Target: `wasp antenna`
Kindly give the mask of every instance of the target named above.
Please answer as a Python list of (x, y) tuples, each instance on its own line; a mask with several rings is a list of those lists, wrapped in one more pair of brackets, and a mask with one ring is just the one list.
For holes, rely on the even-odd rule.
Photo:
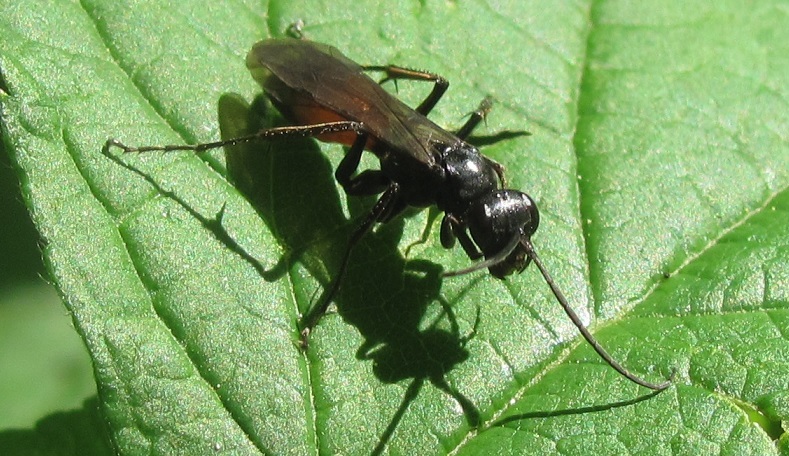
[(570, 306), (563, 294), (556, 284), (536, 253), (529, 239), (522, 242), (529, 256), (540, 271), (542, 275), (565, 312), (586, 340), (594, 349), (598, 354), (602, 358), (614, 369), (627, 379), (637, 384), (656, 391), (660, 391), (665, 389), (672, 384), (675, 373), (673, 370), (668, 380), (661, 383), (653, 383), (645, 380), (635, 375), (625, 368), (610, 355), (593, 336)]
[(443, 277), (449, 277), (463, 275), (491, 267), (505, 260), (520, 242), (520, 233), (516, 233), (506, 245), (495, 255), (483, 261), (476, 263), (470, 267), (458, 270), (445, 272), (440, 275)]

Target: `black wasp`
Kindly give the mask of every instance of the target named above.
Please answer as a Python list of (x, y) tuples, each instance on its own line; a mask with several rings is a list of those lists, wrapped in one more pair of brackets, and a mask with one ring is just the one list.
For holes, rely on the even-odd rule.
[[(188, 150), (198, 152), (244, 142), (292, 137), (314, 137), (322, 141), (341, 143), (351, 147), (335, 171), (335, 177), (349, 195), (382, 195), (352, 235), (339, 271), (322, 303), (305, 317), (300, 328), (305, 338), (326, 310), (347, 267), (352, 248), (375, 224), (388, 222), (408, 207), (436, 206), (445, 213), (439, 230), (442, 247), (451, 248), (457, 240), (471, 260), (485, 259), (466, 269), (443, 274), (458, 275), (486, 268), (498, 279), (522, 271), (533, 261), (557, 299), (584, 337), (607, 363), (632, 382), (659, 391), (670, 385), (671, 380), (656, 384), (635, 376), (613, 359), (594, 338), (571, 308), (535, 252), (530, 238), (539, 226), (539, 212), (533, 199), (521, 191), (504, 188), (503, 167), (485, 156), (465, 140), (486, 114), (489, 104), (486, 100), (459, 131), (450, 134), (426, 117), (448, 88), (448, 81), (435, 74), (394, 66), (360, 66), (343, 55), (334, 47), (301, 39), (283, 38), (265, 40), (254, 45), (246, 60), (247, 66), (277, 109), (291, 122), (292, 126), (265, 129), (251, 135), (203, 144), (129, 147), (116, 140), (108, 140), (105, 151), (112, 145), (128, 152)], [(403, 79), (434, 82), (433, 89), (426, 99), (413, 110), (366, 75), (364, 71), (379, 71), (385, 74), (383, 81)], [(380, 161), (380, 170), (366, 170), (355, 176), (364, 150), (373, 152)]]

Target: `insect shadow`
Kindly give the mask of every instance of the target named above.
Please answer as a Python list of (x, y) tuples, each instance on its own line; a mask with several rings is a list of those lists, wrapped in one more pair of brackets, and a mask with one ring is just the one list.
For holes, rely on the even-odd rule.
[(539, 411), (510, 415), (504, 418), (498, 420), (491, 424), (491, 427), (503, 427), (512, 426), (517, 427), (519, 422), (524, 421), (575, 415), (579, 415), (607, 411), (619, 408), (629, 407), (656, 397), (662, 391), (650, 391), (650, 392), (640, 396), (631, 399), (613, 402), (601, 405), (597, 405), (564, 409), (559, 410)]
[[(363, 238), (354, 250), (343, 284), (335, 298), (337, 313), (360, 332), (365, 341), (356, 351), (356, 359), (373, 361), (373, 373), (382, 383), (395, 383), (411, 378), (412, 382), (374, 452), (382, 450), (406, 410), (426, 381), (453, 397), (460, 404), (469, 426), (476, 427), (479, 423), (479, 412), (473, 403), (446, 381), (445, 374), (469, 357), (465, 345), (473, 336), (476, 326), (466, 335), (461, 334), (458, 322), (449, 304), (440, 296), (442, 266), (426, 260), (407, 260), (398, 249), (405, 224), (402, 217), (383, 225)], [(240, 144), (226, 148), (228, 172), (235, 184), (253, 205), (286, 252), (276, 266), (263, 273), (266, 280), (274, 280), (298, 261), (327, 288), (341, 266), (344, 245), (359, 221), (375, 202), (375, 197), (362, 198), (354, 196), (347, 199), (350, 221), (344, 214), (332, 167), (313, 139), (290, 140)], [(263, 96), (256, 98), (250, 107), (240, 96), (225, 94), (220, 100), (219, 114), (223, 138), (248, 134), (281, 121)], [(301, 309), (302, 313), (324, 297), (315, 296)], [(437, 304), (442, 308), (427, 319), (428, 307)]]
[[(445, 374), (469, 357), (465, 345), (473, 336), (479, 321), (479, 311), (471, 332), (462, 336), (454, 311), (440, 294), (442, 266), (425, 260), (405, 260), (398, 250), (404, 223), (402, 219), (391, 222), (368, 234), (355, 250), (342, 287), (335, 298), (338, 314), (347, 322), (356, 327), (365, 340), (356, 351), (356, 359), (373, 362), (373, 373), (383, 383), (395, 383), (408, 379), (413, 379), (391, 421), (380, 438), (373, 455), (383, 450), (409, 405), (415, 399), (426, 381), (453, 397), (460, 405), (470, 427), (480, 425), (479, 412), (475, 405), (446, 381)], [(213, 219), (201, 214), (175, 192), (168, 190), (149, 175), (106, 150), (104, 155), (145, 180), (161, 195), (173, 200), (197, 220), (221, 242), (255, 268), (264, 280), (271, 282), (281, 279), (295, 262), (299, 262), (327, 288), (341, 264), (344, 244), (354, 227), (355, 219), (363, 216), (376, 199), (352, 197), (348, 199), (351, 221), (344, 216), (331, 165), (314, 140), (302, 139), (240, 145), (225, 148), (229, 177), (245, 195), (286, 251), (276, 264), (268, 267), (262, 264), (241, 245), (223, 227), (224, 206)], [(272, 121), (272, 110), (264, 97), (257, 97), (250, 107), (239, 95), (225, 94), (219, 99), (219, 117), (223, 137), (256, 130)], [(423, 324), (429, 306), (436, 301), (442, 310), (427, 324)], [(313, 298), (306, 306), (314, 305), (319, 298)]]

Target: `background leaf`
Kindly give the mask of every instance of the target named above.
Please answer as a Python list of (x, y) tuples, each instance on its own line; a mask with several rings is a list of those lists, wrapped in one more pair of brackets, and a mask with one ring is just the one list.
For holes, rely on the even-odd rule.
[[(787, 410), (788, 196), (787, 11), (783, 3), (563, 3), (405, 2), (223, 4), (87, 1), (77, 4), (4, 5), (0, 15), (3, 139), (16, 167), (30, 212), (40, 233), (49, 270), (93, 359), (101, 406), (114, 445), (122, 452), (201, 453), (218, 451), (308, 454), (534, 452), (576, 454), (773, 454), (785, 451), (782, 424)], [(543, 223), (534, 241), (565, 293), (607, 348), (630, 369), (658, 382), (676, 368), (676, 386), (654, 397), (618, 376), (585, 345), (532, 269), (503, 283), (481, 275), (441, 281), (438, 272), (469, 264), (460, 250), (441, 250), (427, 211), (382, 227), (358, 248), (334, 313), (322, 320), (305, 355), (295, 347), (298, 319), (335, 271), (350, 228), (371, 201), (345, 198), (331, 178), (342, 149), (310, 142), (245, 148), (259, 156), (250, 204), (227, 180), (223, 155), (153, 154), (110, 159), (99, 152), (107, 136), (132, 144), (190, 143), (209, 140), (271, 116), (271, 111), (250, 102), (259, 92), (242, 63), (252, 42), (280, 34), (296, 19), (304, 19), (308, 38), (334, 45), (355, 61), (425, 68), (448, 77), (453, 85), (432, 116), (441, 125), (454, 126), (488, 94), (498, 101), (481, 134), (525, 128), (534, 135), (485, 146), (485, 153), (507, 166), (510, 186), (528, 191), (541, 206)], [(424, 85), (402, 83), (398, 95), (413, 104), (429, 90)]]

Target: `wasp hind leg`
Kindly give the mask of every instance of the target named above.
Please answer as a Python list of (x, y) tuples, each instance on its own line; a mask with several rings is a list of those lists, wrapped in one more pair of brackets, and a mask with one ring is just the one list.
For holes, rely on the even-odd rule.
[(385, 65), (383, 66), (363, 66), (363, 69), (369, 71), (379, 71), (384, 72), (386, 76), (378, 82), (381, 84), (390, 80), (397, 82), (399, 80), (433, 81), (434, 85), (433, 89), (429, 95), (414, 110), (422, 115), (427, 116), (441, 98), (448, 88), (449, 84), (448, 80), (439, 75), (430, 72), (420, 71), (392, 65)]

